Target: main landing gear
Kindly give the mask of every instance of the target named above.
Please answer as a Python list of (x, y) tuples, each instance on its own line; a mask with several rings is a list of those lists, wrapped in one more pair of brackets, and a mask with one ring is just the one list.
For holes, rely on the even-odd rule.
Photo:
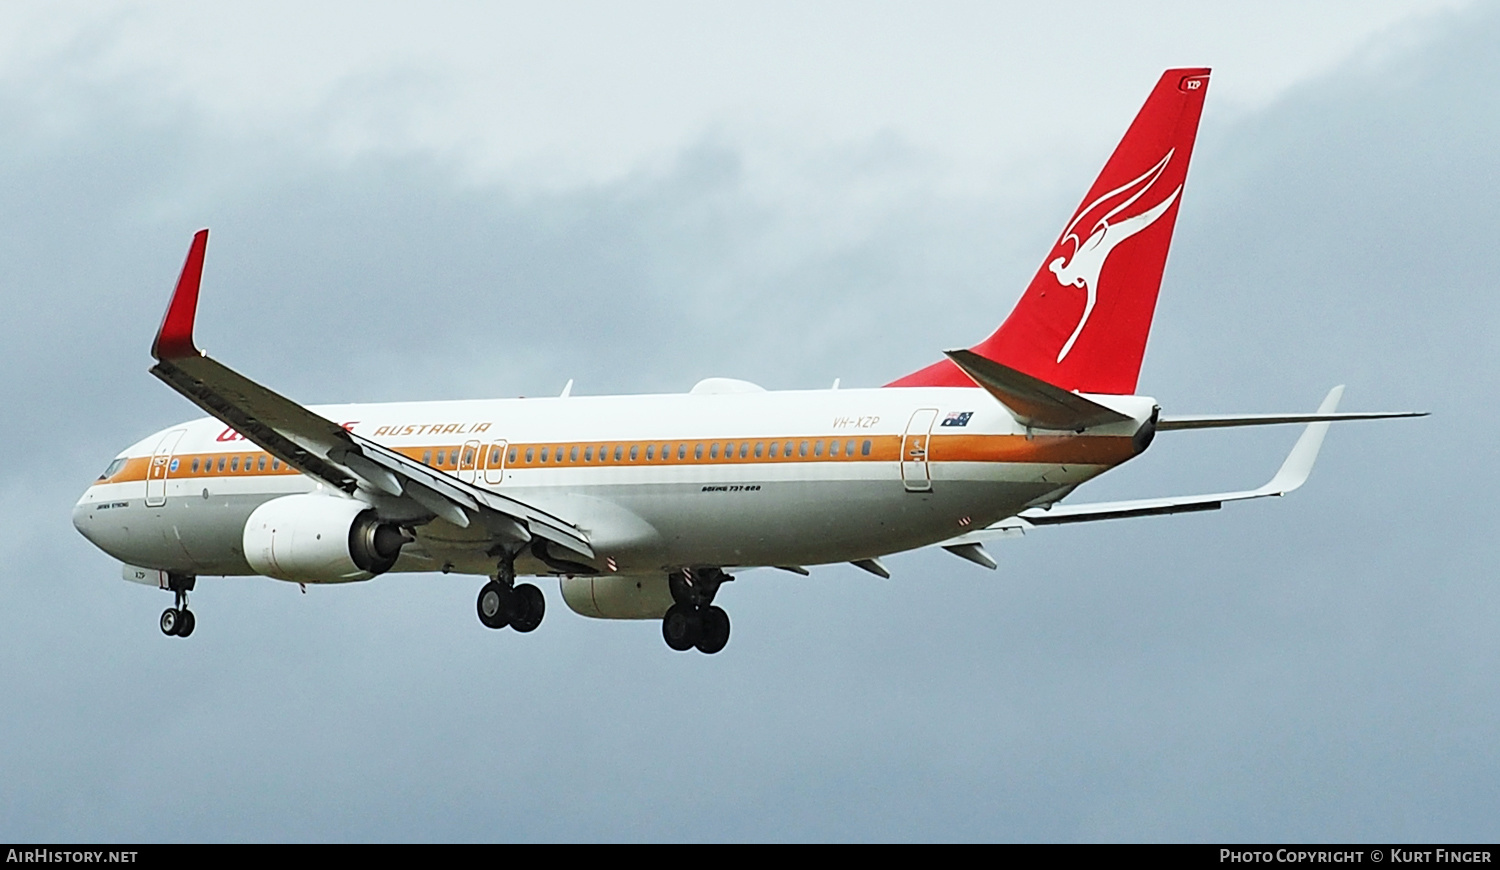
[(166, 636), (188, 637), (195, 629), (195, 617), (188, 607), (188, 592), (192, 591), (195, 585), (195, 577), (172, 574), (168, 574), (168, 588), (175, 593), (175, 606), (164, 611), (159, 620), (160, 629)]
[(677, 651), (686, 651), (695, 647), (702, 653), (715, 654), (724, 648), (730, 636), (730, 622), (726, 612), (712, 603), (720, 585), (734, 578), (717, 568), (686, 569), (668, 574), (668, 585), (675, 603), (665, 614), (662, 621), (663, 637), (669, 647)]
[(518, 632), (527, 633), (536, 629), (542, 621), (545, 613), (545, 599), (540, 589), (532, 584), (515, 585), (514, 555), (509, 555), (500, 562), (495, 579), (487, 583), (481, 588), (476, 604), (478, 616), (482, 624), (491, 629), (502, 629), (509, 626)]

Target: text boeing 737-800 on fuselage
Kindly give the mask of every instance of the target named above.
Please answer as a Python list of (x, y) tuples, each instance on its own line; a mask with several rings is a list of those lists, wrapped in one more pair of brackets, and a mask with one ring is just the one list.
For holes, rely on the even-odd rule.
[[(590, 617), (659, 620), (669, 647), (715, 653), (729, 640), (729, 618), (713, 601), (729, 569), (765, 566), (806, 573), (806, 567), (846, 561), (883, 576), (882, 555), (933, 545), (993, 569), (985, 541), (1044, 525), (1218, 508), (1223, 502), (1285, 494), (1306, 480), (1330, 421), (1410, 415), (1336, 412), (1340, 387), (1314, 413), (1184, 417), (1163, 415), (1155, 399), (1134, 394), (1208, 83), (1207, 69), (1175, 69), (1163, 75), (1010, 315), (987, 340), (877, 389), (768, 392), (747, 382), (711, 377), (686, 394), (301, 406), (205, 356), (192, 341), (208, 231), (197, 233), (152, 349), (152, 373), (212, 415), (152, 434), (121, 453), (76, 504), (73, 523), (89, 540), (124, 563), (125, 577), (173, 591), (177, 599), (159, 621), (164, 634), (186, 637), (195, 627), (186, 599), (199, 575), (260, 575), (304, 584), (366, 580), (390, 571), (445, 571), (486, 576), (476, 607), (484, 626), (530, 632), (543, 620), (545, 598), (517, 575), (556, 575), (569, 608)], [(1266, 486), (1238, 492), (1081, 505), (1058, 503), (1080, 484), (1142, 453), (1162, 430), (1307, 422), (1308, 426), (1281, 468)]]

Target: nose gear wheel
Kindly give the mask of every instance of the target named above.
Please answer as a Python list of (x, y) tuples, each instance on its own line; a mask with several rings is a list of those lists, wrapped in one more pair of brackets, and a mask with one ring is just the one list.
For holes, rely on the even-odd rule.
[(192, 634), (196, 621), (194, 615), (188, 608), (188, 592), (194, 588), (196, 578), (173, 574), (168, 577), (168, 588), (175, 593), (175, 606), (164, 611), (159, 620), (159, 626), (163, 634), (167, 636), (186, 637)]

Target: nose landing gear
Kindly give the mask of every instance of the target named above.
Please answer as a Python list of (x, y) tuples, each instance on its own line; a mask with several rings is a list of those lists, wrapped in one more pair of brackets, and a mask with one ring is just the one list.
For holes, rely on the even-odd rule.
[(195, 627), (195, 617), (188, 607), (188, 594), (195, 586), (195, 577), (173, 574), (168, 574), (168, 587), (175, 595), (174, 607), (163, 611), (159, 621), (159, 626), (164, 635), (182, 637), (191, 635)]
[(685, 651), (695, 647), (704, 654), (716, 654), (727, 645), (730, 633), (730, 622), (726, 611), (711, 604), (720, 585), (734, 578), (717, 568), (702, 569), (685, 569), (668, 575), (668, 585), (675, 603), (662, 618), (663, 639), (672, 650)]
[(501, 629), (509, 626), (518, 632), (527, 633), (536, 629), (542, 621), (545, 614), (545, 598), (539, 588), (531, 584), (515, 585), (514, 554), (501, 559), (495, 579), (481, 587), (476, 604), (478, 616), (481, 623), (490, 629)]

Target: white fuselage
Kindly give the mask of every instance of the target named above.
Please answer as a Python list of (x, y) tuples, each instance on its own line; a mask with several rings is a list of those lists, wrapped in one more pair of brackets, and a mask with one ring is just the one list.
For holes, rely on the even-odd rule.
[[(1024, 430), (994, 398), (978, 388), (915, 388), (766, 392), (734, 382), (707, 382), (690, 394), (423, 402), (322, 406), (311, 409), (358, 434), (460, 478), (508, 495), (574, 523), (588, 536), (601, 571), (648, 573), (693, 566), (801, 566), (863, 559), (938, 543), (1055, 498), (1139, 452), (1134, 437), (1151, 416), (1154, 401), (1138, 396), (1091, 396), (1133, 419), (1080, 434)], [(207, 417), (152, 434), (128, 449), (76, 504), (74, 523), (94, 544), (128, 564), (192, 575), (252, 574), (242, 544), (245, 522), (255, 508), (274, 497), (319, 490), (321, 484), (287, 467), (216, 420)], [(421, 516), (394, 570), (493, 574), (496, 560), (480, 546), (485, 531)], [(528, 556), (518, 566), (521, 573), (556, 573)], [(360, 490), (354, 496), (382, 508), (381, 494)]]

